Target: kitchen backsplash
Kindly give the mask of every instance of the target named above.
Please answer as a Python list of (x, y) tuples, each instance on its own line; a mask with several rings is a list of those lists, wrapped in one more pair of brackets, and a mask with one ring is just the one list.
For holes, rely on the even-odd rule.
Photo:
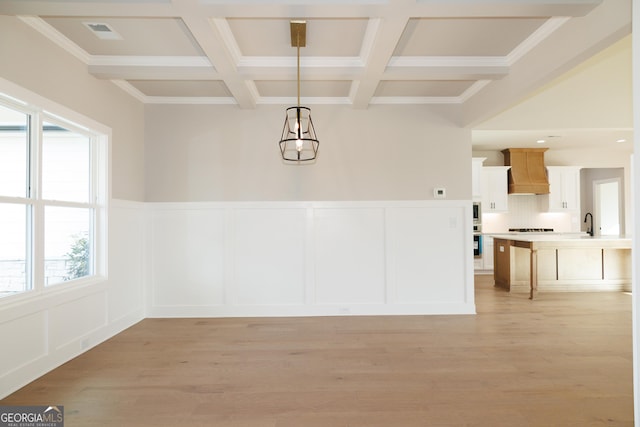
[(508, 195), (508, 213), (483, 213), (482, 220), (482, 231), (485, 233), (497, 233), (506, 232), (511, 228), (552, 228), (557, 232), (580, 232), (580, 223), (579, 212), (567, 213), (557, 213), (541, 212), (539, 198), (545, 196), (527, 195)]

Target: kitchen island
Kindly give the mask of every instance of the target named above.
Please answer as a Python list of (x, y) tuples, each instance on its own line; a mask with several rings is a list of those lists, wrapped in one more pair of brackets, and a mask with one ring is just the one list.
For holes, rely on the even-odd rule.
[(513, 292), (528, 292), (533, 300), (534, 291), (622, 291), (631, 289), (631, 239), (626, 237), (606, 236), (592, 236), (574, 233), (566, 234), (518, 234), (494, 234), (494, 277), (495, 285)]

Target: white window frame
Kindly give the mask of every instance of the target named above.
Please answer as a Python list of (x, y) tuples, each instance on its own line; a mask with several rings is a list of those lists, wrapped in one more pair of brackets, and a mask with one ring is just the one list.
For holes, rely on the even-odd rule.
[[(17, 204), (30, 207), (29, 222), (27, 237), (26, 290), (0, 298), (0, 305), (6, 303), (47, 293), (62, 291), (67, 289), (88, 286), (105, 281), (107, 277), (107, 244), (108, 202), (110, 198), (109, 151), (111, 134), (111, 129), (80, 114), (0, 78), (0, 104), (31, 116), (29, 154), (29, 177), (31, 188), (26, 197), (8, 197), (0, 195), (0, 203)], [(46, 286), (44, 272), (45, 257), (44, 250), (44, 211), (46, 206), (92, 208), (92, 270), (91, 275)], [(90, 177), (91, 184), (90, 199), (87, 203), (50, 200), (42, 199), (42, 164), (41, 160), (43, 139), (42, 126), (44, 122), (57, 125), (74, 132), (90, 137), (91, 153)]]

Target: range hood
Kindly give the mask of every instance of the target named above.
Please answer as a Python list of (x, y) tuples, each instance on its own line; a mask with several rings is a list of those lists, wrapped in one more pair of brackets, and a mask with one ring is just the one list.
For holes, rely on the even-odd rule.
[(549, 194), (549, 183), (544, 162), (544, 153), (548, 148), (511, 148), (502, 150), (505, 166), (510, 166), (508, 173), (508, 194)]

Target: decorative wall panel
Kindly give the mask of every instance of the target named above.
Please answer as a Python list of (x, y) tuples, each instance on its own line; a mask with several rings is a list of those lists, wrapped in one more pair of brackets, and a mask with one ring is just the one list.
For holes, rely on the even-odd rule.
[(151, 220), (149, 292), (152, 296), (147, 313), (153, 317), (236, 316), (288, 316), (366, 314), (441, 314), (474, 313), (471, 214), (470, 201), (440, 201), (320, 202), (232, 202), (147, 204)]

